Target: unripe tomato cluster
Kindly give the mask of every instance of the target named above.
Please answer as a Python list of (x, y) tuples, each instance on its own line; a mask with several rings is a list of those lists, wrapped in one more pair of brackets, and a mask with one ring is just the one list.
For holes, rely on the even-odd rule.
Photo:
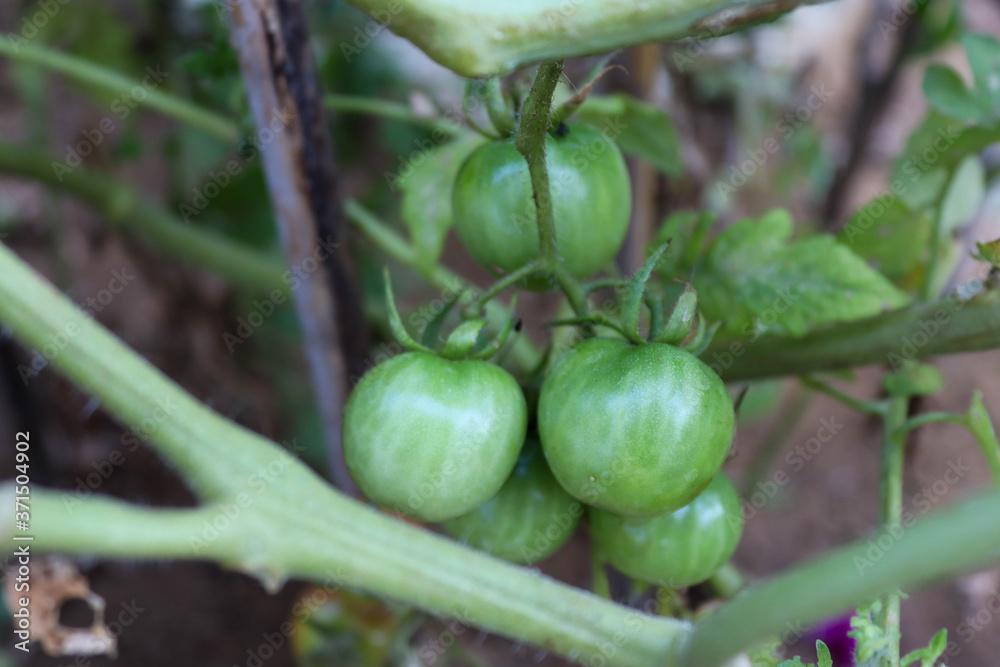
[[(628, 575), (651, 583), (685, 586), (707, 579), (732, 556), (743, 528), (737, 491), (720, 470), (735, 431), (733, 405), (721, 378), (692, 354), (670, 344), (591, 338), (565, 352), (543, 380), (533, 420), (518, 381), (498, 366), (479, 360), (446, 359), (426, 351), (407, 352), (377, 366), (362, 378), (348, 400), (343, 421), (343, 444), (348, 469), (366, 496), (381, 507), (418, 520), (441, 522), (446, 533), (474, 547), (520, 564), (548, 558), (570, 538), (588, 507), (591, 537), (597, 554)], [(596, 131), (573, 125), (565, 136), (550, 137), (547, 158), (551, 179), (562, 179), (563, 188), (553, 188), (553, 206), (561, 262), (575, 275), (589, 275), (612, 259), (622, 241), (628, 221), (628, 179), (616, 147), (589, 157), (589, 167), (579, 161)], [(512, 272), (539, 254), (537, 226), (530, 215), (531, 191), (526, 164), (509, 140), (478, 148), (460, 169), (453, 198), (458, 234), (474, 257), (493, 272)]]

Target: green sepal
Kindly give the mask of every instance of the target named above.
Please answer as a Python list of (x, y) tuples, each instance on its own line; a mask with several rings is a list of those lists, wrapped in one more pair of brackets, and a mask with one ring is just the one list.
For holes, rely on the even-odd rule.
[(385, 267), (383, 274), (385, 286), (385, 295), (389, 318), (389, 322), (392, 333), (399, 343), (404, 347), (412, 351), (417, 351), (434, 352), (431, 349), (414, 340), (406, 330), (403, 323), (396, 306), (388, 267)]
[(440, 354), (443, 357), (454, 360), (467, 358), (475, 347), (488, 320), (478, 319), (464, 321), (451, 332)]
[(631, 340), (627, 334), (625, 329), (617, 322), (610, 318), (600, 313), (593, 313), (586, 316), (559, 319), (550, 321), (544, 325), (548, 327), (563, 326), (577, 326), (583, 324), (587, 324), (606, 327), (614, 330), (627, 340)]
[(656, 337), (652, 338), (652, 342), (678, 345), (687, 338), (696, 319), (698, 302), (697, 293), (690, 284), (685, 284), (684, 290), (678, 298), (673, 310), (662, 331)]
[(512, 108), (508, 104), (503, 95), (498, 77), (492, 77), (484, 83), (486, 110), (491, 122), (498, 133), (504, 137), (511, 136), (515, 130)]
[(710, 344), (716, 333), (722, 325), (722, 321), (716, 321), (707, 327), (704, 316), (699, 312), (697, 315), (698, 328), (694, 338), (688, 344), (680, 346), (685, 350), (696, 356), (698, 356), (704, 352)]
[(647, 293), (644, 298), (644, 301), (650, 314), (650, 327), (648, 336), (648, 340), (654, 340), (661, 335), (664, 327), (664, 316), (663, 299), (655, 297)]
[(665, 243), (655, 250), (635, 275), (626, 292), (622, 307), (622, 332), (632, 343), (643, 343), (639, 331), (639, 315), (646, 284), (656, 265), (672, 241), (668, 239)]
[(480, 349), (474, 348), (469, 357), (471, 359), (486, 359), (490, 357), (502, 348), (508, 339), (518, 319), (516, 315), (517, 299), (516, 292), (512, 297), (510, 305), (511, 315), (497, 336), (491, 341), (483, 345)]
[(452, 298), (446, 301), (441, 311), (434, 316), (426, 325), (421, 335), (421, 344), (431, 348), (436, 347), (441, 329), (445, 320), (453, 307), (460, 299), (465, 292), (465, 287)]
[(917, 362), (911, 362), (905, 364), (896, 372), (886, 374), (883, 380), (884, 389), (891, 395), (904, 397), (932, 395), (940, 391), (944, 386), (943, 376), (937, 368), (931, 365)]

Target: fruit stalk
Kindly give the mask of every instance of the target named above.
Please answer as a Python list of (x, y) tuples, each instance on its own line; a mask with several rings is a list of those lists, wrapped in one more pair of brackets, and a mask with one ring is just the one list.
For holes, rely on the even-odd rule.
[[(883, 419), (883, 433), (881, 449), (882, 465), (880, 483), (880, 528), (883, 534), (894, 536), (901, 533), (903, 470), (905, 454), (904, 444), (907, 435), (899, 428), (905, 423), (909, 406), (909, 397), (897, 396), (889, 399)], [(897, 638), (888, 644), (884, 657), (886, 667), (898, 667), (900, 659), (899, 648), (900, 624), (900, 594), (898, 590), (891, 590), (883, 598), (883, 603), (876, 620), (888, 636)]]
[(521, 110), (515, 141), (516, 148), (524, 156), (528, 166), (532, 187), (539, 236), (541, 259), (552, 269), (557, 262), (557, 244), (550, 186), (545, 160), (545, 139), (549, 129), (552, 100), (555, 88), (563, 69), (562, 60), (540, 64), (536, 78)]

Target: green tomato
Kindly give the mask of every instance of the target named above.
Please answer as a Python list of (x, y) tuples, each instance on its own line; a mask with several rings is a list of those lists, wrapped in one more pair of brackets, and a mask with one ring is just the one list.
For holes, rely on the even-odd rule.
[(709, 483), (727, 456), (734, 430), (734, 410), (723, 382), (710, 368), (688, 352), (666, 344), (632, 345), (620, 340), (590, 339), (569, 350), (560, 358), (543, 383), (539, 397), (538, 426), (544, 453), (556, 478), (570, 494), (588, 504), (627, 516), (651, 516), (673, 511), (692, 501)]
[(474, 547), (513, 562), (527, 564), (542, 560), (556, 552), (572, 535), (583, 513), (583, 506), (567, 494), (552, 475), (536, 442), (529, 439), (512, 473), (497, 495), (470, 513), (443, 523), (442, 527), (449, 535)]
[(354, 389), (345, 407), (343, 425), (343, 446), (348, 469), (364, 494), (377, 504), (424, 521), (443, 521), (473, 510), (497, 493), (513, 468), (526, 433), (527, 409), (524, 396), (515, 379), (500, 367), (481, 361), (450, 361), (426, 352), (408, 352), (382, 363), (366, 374)]
[(622, 517), (599, 509), (591, 510), (589, 520), (591, 537), (598, 553), (615, 567), (631, 577), (650, 583), (675, 587), (689, 586), (706, 580), (731, 558), (738, 545), (744, 525), (739, 497), (736, 490), (725, 474), (719, 472), (704, 491), (689, 504), (675, 512), (649, 518)]
[[(631, 198), (628, 172), (618, 147), (595, 129), (586, 125), (570, 124), (563, 136), (546, 136), (546, 162), (550, 183), (558, 252), (568, 271), (576, 277), (586, 277), (601, 269), (615, 257), (624, 239), (630, 216)], [(515, 270), (539, 256), (539, 241), (535, 207), (527, 164), (511, 139), (487, 143), (474, 151), (460, 168), (453, 191), (453, 212), (457, 234), (474, 258), (486, 268), (499, 273)], [(537, 282), (528, 284), (533, 288), (542, 288)]]

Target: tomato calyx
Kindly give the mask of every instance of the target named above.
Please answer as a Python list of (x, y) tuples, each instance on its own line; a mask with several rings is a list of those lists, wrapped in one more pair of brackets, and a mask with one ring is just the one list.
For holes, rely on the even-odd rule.
[(511, 317), (506, 321), (497, 335), (491, 338), (483, 335), (488, 322), (484, 317), (475, 317), (464, 321), (454, 328), (440, 351), (435, 350), (435, 343), (445, 319), (457, 300), (462, 296), (461, 292), (447, 302), (440, 312), (428, 322), (423, 331), (419, 342), (407, 331), (396, 305), (388, 267), (384, 271), (385, 294), (390, 328), (394, 336), (401, 345), (411, 351), (419, 351), (434, 354), (453, 361), (466, 360), (485, 360), (495, 354), (506, 342), (514, 328), (517, 318), (515, 314), (517, 302), (516, 293), (511, 302)]
[[(706, 349), (722, 322), (716, 322), (709, 325), (699, 310), (697, 292), (690, 283), (679, 281), (684, 287), (674, 302), (668, 318), (665, 312), (665, 297), (647, 291), (647, 284), (656, 266), (670, 245), (671, 238), (664, 243), (655, 250), (630, 281), (597, 281), (583, 285), (583, 291), (587, 293), (609, 287), (624, 288), (625, 294), (622, 303), (620, 322), (615, 320), (603, 312), (591, 313), (577, 317), (552, 321), (548, 326), (558, 326), (587, 324), (606, 327), (614, 330), (632, 344), (640, 345), (649, 343), (666, 344), (681, 348), (697, 356)], [(649, 312), (649, 329), (644, 339), (640, 327), (640, 313), (644, 305)]]

